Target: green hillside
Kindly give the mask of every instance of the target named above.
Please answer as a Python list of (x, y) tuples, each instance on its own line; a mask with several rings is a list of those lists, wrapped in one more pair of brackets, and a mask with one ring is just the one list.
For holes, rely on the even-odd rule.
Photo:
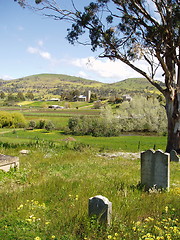
[(68, 90), (77, 89), (81, 89), (82, 87), (86, 87), (90, 88), (94, 87), (98, 88), (102, 86), (104, 84), (99, 82), (85, 79), (78, 77), (71, 76), (59, 74), (40, 74), (38, 75), (33, 75), (18, 79), (6, 81), (4, 81), (0, 87), (0, 90), (6, 92), (26, 92), (30, 91), (36, 93), (44, 94), (51, 93), (55, 92), (58, 89), (67, 91)]
[[(122, 81), (111, 84), (109, 84), (111, 88), (112, 85), (113, 88), (126, 90), (133, 91), (140, 91), (144, 90), (151, 91), (157, 90), (156, 89), (153, 85), (149, 83), (147, 79), (143, 78), (128, 78), (130, 79), (126, 79)], [(160, 82), (160, 83), (163, 87), (163, 83)]]
[(107, 84), (96, 81), (73, 76), (58, 74), (39, 74), (8, 81), (0, 80), (0, 91), (7, 93), (11, 93), (24, 92), (22, 93), (31, 92), (38, 96), (47, 95), (60, 95), (64, 92), (74, 91), (75, 90), (79, 90), (80, 93), (84, 93), (85, 91), (90, 90), (94, 93), (97, 93), (98, 95), (107, 96), (107, 94), (115, 94), (143, 92), (150, 92), (157, 91), (146, 79), (142, 78), (132, 78), (111, 84)]

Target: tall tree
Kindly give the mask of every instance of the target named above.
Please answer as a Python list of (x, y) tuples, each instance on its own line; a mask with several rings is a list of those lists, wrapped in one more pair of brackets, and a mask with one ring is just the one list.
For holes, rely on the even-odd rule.
[[(179, 0), (92, 0), (90, 4), (82, 9), (78, 11), (78, 0), (69, 0), (72, 4), (71, 9), (62, 9), (61, 6), (62, 1), (48, 0), (35, 0), (39, 10), (44, 12), (43, 14), (56, 20), (66, 20), (72, 22), (71, 27), (68, 31), (67, 39), (73, 44), (76, 42), (82, 43), (83, 36), (88, 31), (89, 43), (94, 52), (98, 47), (104, 51), (98, 56), (104, 58), (108, 58), (112, 60), (120, 60), (142, 75), (163, 94), (166, 100), (166, 110), (168, 122), (168, 138), (166, 151), (169, 152), (173, 149), (180, 153), (180, 56), (180, 19)], [(144, 71), (135, 64), (138, 59), (144, 59), (149, 67), (150, 73)], [(165, 84), (164, 88), (160, 86), (156, 80), (156, 73), (160, 67), (163, 73), (162, 78)], [(30, 0), (16, 0), (24, 7), (29, 6)], [(83, 43), (87, 45), (88, 42)]]

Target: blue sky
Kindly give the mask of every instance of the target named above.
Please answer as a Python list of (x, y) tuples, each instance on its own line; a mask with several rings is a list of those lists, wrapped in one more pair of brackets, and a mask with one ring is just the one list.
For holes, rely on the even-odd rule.
[[(68, 23), (57, 21), (42, 16), (27, 9), (22, 8), (12, 0), (1, 0), (0, 9), (1, 14), (0, 29), (1, 34), (0, 41), (0, 78), (7, 80), (10, 79), (14, 79), (31, 75), (43, 73), (47, 73), (64, 74), (96, 80), (102, 82), (110, 83), (120, 81), (130, 77), (140, 77), (140, 75), (119, 61), (113, 62), (107, 59), (97, 59), (98, 54), (96, 51), (94, 54), (88, 46), (77, 45), (73, 46), (65, 39), (67, 33)], [(147, 66), (141, 61), (139, 64), (144, 68)]]

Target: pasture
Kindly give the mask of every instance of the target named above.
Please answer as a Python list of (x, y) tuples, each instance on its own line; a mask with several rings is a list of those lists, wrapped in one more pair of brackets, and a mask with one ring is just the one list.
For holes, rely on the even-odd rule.
[[(3, 240), (17, 239), (30, 240), (48, 240), (52, 239), (69, 240), (98, 240), (115, 239), (120, 240), (159, 239), (179, 239), (180, 229), (179, 221), (180, 209), (179, 205), (180, 195), (180, 166), (176, 163), (171, 163), (171, 187), (169, 192), (164, 191), (151, 193), (144, 192), (139, 186), (140, 176), (140, 158), (133, 159), (130, 157), (106, 157), (101, 153), (122, 151), (135, 152), (151, 148), (156, 144), (157, 148), (165, 148), (166, 137), (138, 136), (124, 136), (108, 138), (98, 138), (87, 136), (75, 136), (75, 141), (70, 141), (70, 136), (63, 135), (60, 131), (44, 132), (41, 130), (35, 130), (31, 131), (6, 129), (6, 132), (1, 130), (1, 142), (0, 146), (1, 154), (5, 154), (20, 157), (20, 168), (7, 173), (0, 171), (0, 235)], [(107, 197), (113, 203), (112, 225), (108, 228), (104, 228), (98, 224), (95, 219), (88, 219), (88, 198), (100, 194)], [(31, 150), (30, 155), (22, 155), (18, 152), (23, 149)]]
[[(0, 170), (0, 240), (48, 240), (52, 239), (61, 240), (106, 240), (110, 239), (119, 240), (178, 240), (180, 236), (180, 205), (180, 164), (171, 162), (170, 173), (170, 191), (159, 191), (145, 192), (139, 184), (140, 180), (140, 158), (129, 155), (110, 157), (111, 153), (125, 152), (137, 153), (139, 157), (141, 152), (151, 148), (165, 150), (166, 142), (166, 136), (121, 135), (117, 137), (67, 136), (62, 130), (66, 127), (69, 117), (79, 115), (97, 116), (101, 111), (86, 108), (55, 110), (39, 107), (30, 108), (26, 106), (20, 107), (7, 108), (10, 112), (21, 111), (24, 115), (27, 121), (50, 120), (57, 125), (59, 130), (47, 131), (43, 129), (28, 130), (24, 129), (0, 129), (0, 154), (18, 156), (20, 160), (20, 168), (6, 173)], [(102, 195), (108, 198), (112, 203), (113, 208), (112, 217), (112, 225), (107, 228), (100, 225), (96, 219), (88, 217), (88, 199), (97, 195)], [(26, 155), (19, 154), (23, 148), (31, 151)]]

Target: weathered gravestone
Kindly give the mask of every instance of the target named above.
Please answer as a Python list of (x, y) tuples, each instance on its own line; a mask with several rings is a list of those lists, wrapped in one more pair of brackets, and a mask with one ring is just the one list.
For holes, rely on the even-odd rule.
[(112, 204), (106, 197), (99, 195), (96, 196), (89, 199), (89, 215), (90, 217), (95, 216), (102, 224), (109, 225), (111, 224), (112, 210)]
[(160, 150), (155, 151), (151, 150), (147, 150), (147, 151), (141, 153), (141, 184), (145, 186), (145, 190), (148, 190), (152, 188), (161, 189), (169, 189), (170, 181), (170, 154), (168, 153), (164, 153)]
[(6, 171), (6, 172), (10, 170), (10, 168), (18, 168), (19, 166), (19, 157), (17, 157), (6, 155), (0, 154), (0, 169)]
[(170, 153), (170, 161), (176, 162), (180, 162), (180, 158), (178, 156), (176, 151), (174, 150), (173, 149)]

